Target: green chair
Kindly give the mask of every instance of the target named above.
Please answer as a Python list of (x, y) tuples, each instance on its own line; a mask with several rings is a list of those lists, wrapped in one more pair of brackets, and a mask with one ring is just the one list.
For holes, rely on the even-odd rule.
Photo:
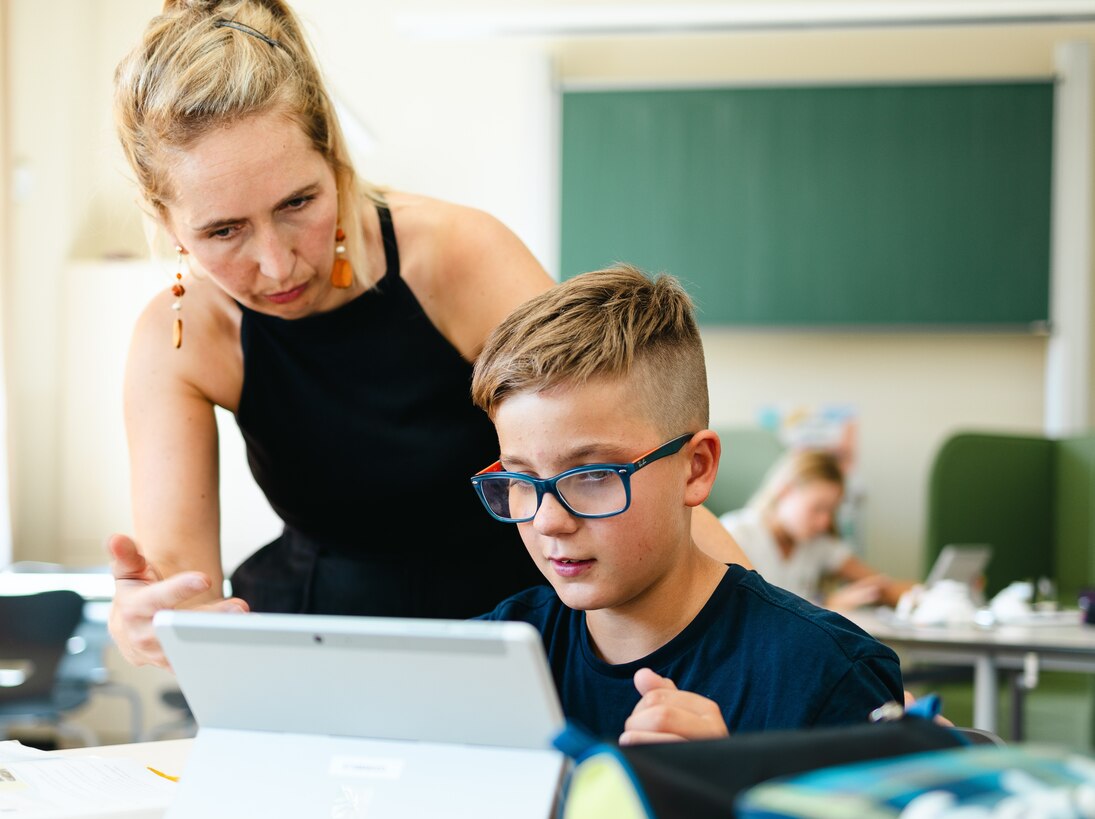
[[(986, 572), (986, 598), (990, 598), (1013, 581), (1053, 579), (1062, 605), (1075, 607), (1080, 588), (1095, 585), (1095, 433), (1056, 439), (1041, 436), (959, 432), (943, 443), (934, 460), (930, 475), (924, 571), (932, 564), (947, 543), (990, 543), (995, 551)], [(1091, 752), (1095, 735), (1095, 679), (1088, 675), (1044, 671), (1037, 687), (1027, 692), (1015, 679), (1011, 686), (1011, 740), (1050, 741)], [(956, 723), (971, 723), (965, 711), (972, 699), (968, 684), (941, 685), (945, 714)]]
[(990, 598), (1013, 581), (1055, 576), (1053, 486), (1055, 442), (1043, 437), (970, 433), (957, 433), (942, 444), (931, 466), (928, 500), (927, 545), (922, 574), (926, 574), (944, 546), (951, 543), (989, 543), (994, 549), (986, 573), (985, 598)]
[(986, 595), (991, 597), (1012, 581), (1047, 577), (1054, 581), (1062, 604), (1075, 605), (1080, 589), (1095, 584), (1095, 433), (1058, 439), (1034, 436), (975, 433), (958, 433), (945, 442), (935, 457), (930, 476), (924, 571), (947, 543), (991, 543), (995, 549), (987, 573)]
[(705, 504), (717, 516), (743, 507), (759, 486), (768, 470), (783, 453), (785, 448), (775, 433), (765, 428), (753, 426), (712, 427), (718, 434), (722, 443), (722, 454), (716, 481)]

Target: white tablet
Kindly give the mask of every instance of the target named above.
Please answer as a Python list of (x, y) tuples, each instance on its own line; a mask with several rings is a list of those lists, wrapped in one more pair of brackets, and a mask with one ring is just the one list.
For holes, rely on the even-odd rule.
[(953, 580), (967, 584), (973, 583), (984, 571), (991, 557), (992, 547), (988, 544), (947, 544), (940, 552), (924, 584), (927, 588), (942, 580)]
[(276, 614), (239, 614), (162, 610), (155, 615), (154, 628), (199, 727), (333, 736), (546, 749), (565, 723), (539, 633), (528, 623), (509, 622)]

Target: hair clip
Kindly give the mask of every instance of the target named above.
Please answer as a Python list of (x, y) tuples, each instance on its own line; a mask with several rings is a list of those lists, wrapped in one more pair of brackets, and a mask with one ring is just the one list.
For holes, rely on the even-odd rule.
[(232, 20), (218, 19), (213, 24), (214, 28), (228, 27), (237, 30), (261, 40), (272, 46), (288, 51), (280, 42), (245, 24)]

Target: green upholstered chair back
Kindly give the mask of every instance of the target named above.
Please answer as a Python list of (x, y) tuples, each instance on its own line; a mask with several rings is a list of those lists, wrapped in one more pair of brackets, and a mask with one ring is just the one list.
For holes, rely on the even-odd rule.
[(707, 508), (718, 515), (743, 507), (748, 500), (760, 485), (767, 471), (783, 453), (785, 448), (775, 433), (762, 427), (744, 426), (712, 427), (719, 435), (722, 445), (722, 454), (717, 478), (706, 504)]
[[(935, 457), (930, 480), (926, 560), (928, 566), (946, 542), (991, 542), (998, 548), (988, 569), (987, 594), (992, 595), (1013, 580), (1047, 576), (1056, 579), (1059, 602), (1065, 607), (1075, 607), (1079, 588), (1095, 585), (1095, 433), (1058, 439), (1036, 436), (960, 433), (945, 442)], [(1041, 676), (1038, 687), (1022, 695), (1024, 741), (1059, 743), (1086, 753), (1092, 751), (1095, 720), (1095, 684), (1091, 676), (1049, 671)], [(961, 723), (970, 691), (948, 686), (944, 694), (947, 716)]]
[(1053, 490), (1053, 443), (1044, 437), (969, 433), (959, 433), (947, 440), (938, 452), (931, 469), (925, 574), (944, 545), (951, 543), (990, 543), (994, 554), (986, 571), (986, 595), (990, 598), (1011, 582), (1043, 576), (1055, 577)]
[(1081, 588), (1095, 585), (1095, 432), (1087, 435), (1064, 438), (1056, 441), (1054, 480), (1055, 501), (1054, 516), (1058, 592), (1062, 602), (1073, 605)]
[(1056, 581), (1062, 601), (1073, 601), (1079, 588), (1090, 583), (1095, 559), (1095, 434), (1056, 440), (1047, 437), (964, 432), (953, 435), (941, 447), (931, 468), (924, 572), (929, 568), (944, 545), (951, 543), (991, 543), (995, 550), (987, 572), (986, 596), (991, 597), (1012, 581), (1049, 577)]

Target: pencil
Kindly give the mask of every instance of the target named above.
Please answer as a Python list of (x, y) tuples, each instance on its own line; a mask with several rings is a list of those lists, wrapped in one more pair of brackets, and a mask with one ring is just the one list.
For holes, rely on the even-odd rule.
[(178, 782), (180, 777), (167, 774), (150, 766), (146, 766), (148, 770), (157, 775), (164, 778), (174, 782)]

